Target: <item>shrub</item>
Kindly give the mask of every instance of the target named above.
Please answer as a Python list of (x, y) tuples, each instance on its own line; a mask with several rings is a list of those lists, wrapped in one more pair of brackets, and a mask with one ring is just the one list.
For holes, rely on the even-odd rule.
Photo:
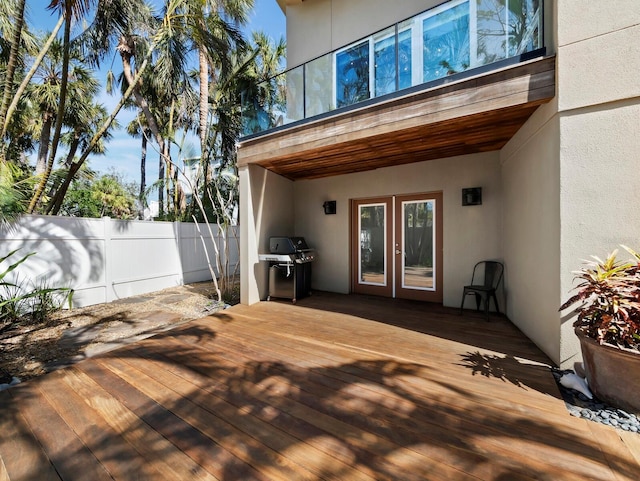
[[(37, 284), (28, 284), (18, 278), (12, 282), (5, 281), (6, 276), (16, 269), (31, 256), (36, 253), (29, 253), (0, 272), (0, 331), (8, 328), (18, 322), (25, 320), (35, 323), (46, 322), (52, 313), (62, 308), (66, 301), (71, 308), (73, 290), (69, 288), (51, 288), (46, 281), (41, 281)], [(12, 256), (20, 249), (16, 249), (0, 259), (0, 264)]]
[(607, 343), (619, 347), (640, 350), (640, 255), (629, 248), (624, 248), (633, 256), (633, 260), (622, 262), (617, 259), (617, 250), (610, 254), (605, 260), (592, 256), (594, 260), (587, 263), (585, 267), (576, 272), (576, 279), (582, 280), (575, 288), (578, 292), (564, 303), (559, 310), (563, 310), (578, 303), (576, 310), (578, 316), (573, 326), (582, 330), (585, 334), (601, 343)]

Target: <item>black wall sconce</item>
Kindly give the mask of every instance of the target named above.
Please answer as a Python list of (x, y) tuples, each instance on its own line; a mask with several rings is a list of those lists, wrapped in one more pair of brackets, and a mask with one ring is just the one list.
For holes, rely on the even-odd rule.
[(472, 188), (462, 188), (462, 206), (481, 205), (482, 203), (482, 187), (476, 187)]
[(336, 214), (336, 201), (325, 201), (323, 205), (325, 215)]

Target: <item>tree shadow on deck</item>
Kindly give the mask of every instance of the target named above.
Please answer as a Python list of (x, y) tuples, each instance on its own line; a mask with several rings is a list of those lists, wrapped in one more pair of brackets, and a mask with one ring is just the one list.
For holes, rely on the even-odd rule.
[(480, 375), (487, 378), (495, 378), (525, 389), (530, 388), (539, 392), (547, 394), (559, 399), (562, 399), (555, 383), (551, 384), (548, 382), (552, 375), (549, 367), (537, 364), (526, 363), (510, 355), (502, 356), (498, 355), (484, 354), (477, 352), (469, 352), (461, 356), (463, 361), (459, 364), (472, 370), (472, 375)]
[[(17, 406), (33, 395), (46, 404), (64, 398), (68, 411), (60, 415), (83, 442), (68, 443), (69, 432), (56, 432), (60, 443), (75, 447), (52, 457), (58, 473), (70, 473), (75, 464), (91, 462), (115, 477), (165, 479), (274, 480), (366, 479), (370, 480), (483, 479), (498, 481), (584, 479), (611, 479), (609, 467), (628, 479), (633, 479), (639, 467), (618, 454), (612, 446), (600, 445), (582, 431), (578, 436), (572, 429), (572, 418), (560, 424), (547, 418), (540, 410), (513, 403), (498, 389), (490, 398), (474, 387), (487, 374), (517, 385), (524, 381), (509, 374), (510, 366), (492, 366), (499, 361), (468, 353), (464, 366), (478, 369), (479, 375), (454, 386), (447, 374), (422, 364), (392, 360), (373, 355), (362, 359), (348, 359), (341, 350), (289, 342), (284, 338), (241, 328), (228, 329), (208, 327), (205, 319), (95, 358), (37, 381), (37, 392), (28, 388), (14, 391)], [(25, 431), (29, 430), (36, 419), (29, 419)], [(81, 479), (78, 473), (65, 479)]]
[(503, 353), (508, 356), (517, 357), (525, 356), (530, 360), (552, 366), (552, 361), (541, 351), (512, 323), (505, 316), (492, 313), (488, 323), (482, 313), (466, 310), (460, 316), (458, 308), (445, 307), (438, 304), (411, 300), (395, 299), (355, 294), (348, 295), (314, 291), (314, 295), (297, 301), (299, 306), (354, 316), (403, 328), (484, 349)]

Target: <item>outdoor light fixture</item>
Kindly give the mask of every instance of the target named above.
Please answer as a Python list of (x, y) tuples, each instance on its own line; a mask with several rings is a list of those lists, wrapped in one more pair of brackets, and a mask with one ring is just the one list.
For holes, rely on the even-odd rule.
[(325, 215), (336, 214), (336, 202), (335, 200), (333, 201), (325, 201), (323, 205)]
[(482, 187), (475, 187), (473, 188), (462, 188), (462, 206), (482, 205)]

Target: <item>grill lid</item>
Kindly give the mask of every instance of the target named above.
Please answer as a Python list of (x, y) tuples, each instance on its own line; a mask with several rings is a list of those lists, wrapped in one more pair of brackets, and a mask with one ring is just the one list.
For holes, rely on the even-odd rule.
[(294, 254), (300, 252), (308, 251), (309, 249), (303, 237), (271, 237), (269, 244), (270, 254)]

